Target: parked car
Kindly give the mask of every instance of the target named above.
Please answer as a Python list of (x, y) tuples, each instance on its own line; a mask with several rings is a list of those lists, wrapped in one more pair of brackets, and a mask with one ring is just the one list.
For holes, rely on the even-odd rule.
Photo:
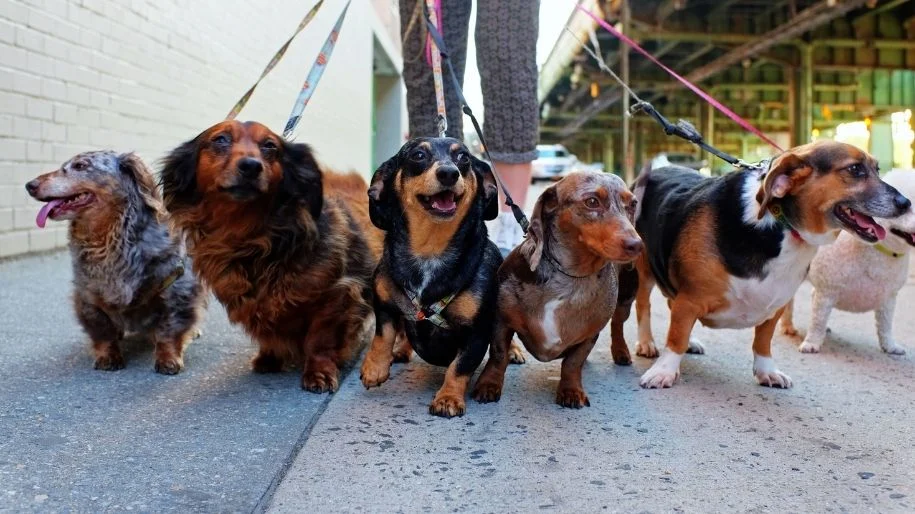
[(688, 153), (679, 153), (671, 152), (669, 153), (660, 153), (653, 158), (651, 162), (651, 169), (655, 169), (672, 165), (676, 165), (691, 168), (707, 175), (711, 173), (708, 165), (708, 161), (697, 159), (695, 155)]
[(558, 180), (568, 174), (576, 167), (578, 160), (576, 156), (571, 154), (563, 145), (537, 145), (538, 158), (532, 162), (532, 181), (535, 182), (542, 180)]

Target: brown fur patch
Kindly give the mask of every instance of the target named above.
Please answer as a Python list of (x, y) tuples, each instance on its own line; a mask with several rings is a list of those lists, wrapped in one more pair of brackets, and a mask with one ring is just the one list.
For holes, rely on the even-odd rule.
[(461, 324), (469, 324), (476, 316), (479, 310), (480, 304), (480, 300), (469, 291), (465, 291), (454, 298), (447, 307), (445, 313), (452, 317), (458, 318)]
[(455, 359), (447, 369), (444, 382), (436, 394), (429, 408), (431, 414), (448, 418), (458, 416), (463, 416), (466, 408), (465, 399), (466, 392), (470, 379), (470, 375), (461, 375), (456, 372), (458, 359)]

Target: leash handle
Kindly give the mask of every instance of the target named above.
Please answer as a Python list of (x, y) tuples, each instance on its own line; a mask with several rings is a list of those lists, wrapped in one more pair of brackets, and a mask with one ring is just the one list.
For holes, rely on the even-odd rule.
[(343, 22), (351, 0), (348, 0), (326, 40), (310, 70), (295, 102), (283, 132), (283, 137), (289, 139), (300, 120), (302, 114), (321, 78), (332, 55)]
[(298, 35), (313, 19), (323, 4), (324, 0), (319, 0), (305, 16), (300, 23), (295, 31), (273, 56), (257, 80), (239, 100), (226, 116), (226, 120), (234, 120), (248, 102), (254, 91), (260, 83), (273, 69), (282, 58), (292, 42)]
[(462, 111), (470, 118), (483, 149), (484, 156), (489, 162), (492, 169), (494, 178), (505, 197), (505, 204), (509, 206), (517, 223), (521, 226), (522, 230), (526, 235), (530, 224), (522, 208), (515, 203), (497, 172), (495, 165), (489, 153), (488, 147), (480, 125), (464, 96), (459, 82), (455, 73), (441, 35), (430, 19), (427, 12), (425, 18), (429, 33), (438, 48), (442, 62), (446, 65), (453, 83), (458, 99), (462, 106)]

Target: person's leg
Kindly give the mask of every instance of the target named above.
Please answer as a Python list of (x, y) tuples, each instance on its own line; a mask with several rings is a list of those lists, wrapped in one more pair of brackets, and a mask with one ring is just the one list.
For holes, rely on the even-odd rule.
[[(425, 58), (426, 28), (424, 14), (425, 0), (399, 0), (404, 67), (403, 76), (406, 89), (409, 121), (409, 137), (438, 136), (437, 109), (432, 70)], [(470, 0), (442, 0), (443, 35), (458, 80), (463, 84), (463, 79), (466, 59), (467, 37), (471, 7)], [(448, 121), (447, 136), (463, 139), (461, 106), (446, 67), (443, 63), (443, 80)]]
[[(485, 132), (496, 170), (516, 203), (524, 208), (531, 178), (531, 162), (537, 157), (536, 146), (538, 140), (539, 122), (537, 87), (536, 45), (539, 25), (539, 0), (478, 0), (475, 38), (485, 113)], [(494, 239), (504, 254), (521, 241), (522, 233), (502, 198), (502, 212)]]

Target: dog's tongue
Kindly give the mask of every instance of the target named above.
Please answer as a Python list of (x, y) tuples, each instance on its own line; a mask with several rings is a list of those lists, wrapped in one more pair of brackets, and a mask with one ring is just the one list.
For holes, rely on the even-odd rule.
[(51, 210), (61, 204), (65, 200), (59, 199), (55, 199), (46, 203), (40, 210), (38, 214), (36, 219), (36, 223), (39, 228), (44, 228), (49, 215)]
[(456, 206), (454, 199), (454, 192), (445, 192), (433, 196), (431, 200), (431, 204), (434, 209), (445, 212), (454, 210)]
[(854, 210), (851, 210), (852, 215), (856, 222), (859, 226), (871, 229), (874, 233), (878, 240), (883, 240), (886, 236), (886, 230), (873, 219)]

